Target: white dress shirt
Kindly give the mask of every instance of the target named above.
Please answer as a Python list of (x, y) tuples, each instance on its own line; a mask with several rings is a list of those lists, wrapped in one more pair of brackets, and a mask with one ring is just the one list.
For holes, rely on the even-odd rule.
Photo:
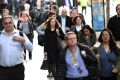
[(32, 51), (33, 49), (32, 44), (24, 33), (23, 32), (23, 36), (25, 40), (25, 42), (23, 43), (13, 41), (13, 37), (14, 35), (19, 36), (20, 36), (19, 31), (18, 30), (14, 30), (13, 33), (13, 35), (9, 36), (11, 35), (9, 35), (3, 30), (0, 35), (0, 66), (7, 67), (11, 67), (21, 63), (23, 63), (24, 59), (23, 55), (24, 51), (24, 48), (28, 50), (28, 51)]

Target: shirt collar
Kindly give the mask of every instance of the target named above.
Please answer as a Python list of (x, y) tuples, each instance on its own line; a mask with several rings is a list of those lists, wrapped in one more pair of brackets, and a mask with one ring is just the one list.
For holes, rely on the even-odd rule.
[[(16, 29), (14, 29), (13, 34), (17, 33), (18, 32), (20, 31)], [(5, 28), (1, 33), (4, 34), (8, 34), (5, 32)]]

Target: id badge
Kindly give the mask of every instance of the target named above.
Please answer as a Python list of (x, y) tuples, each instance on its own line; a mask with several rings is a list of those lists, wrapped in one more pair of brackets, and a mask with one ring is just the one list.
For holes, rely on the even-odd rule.
[(78, 63), (77, 63), (75, 64), (74, 65), (74, 66), (80, 74), (81, 73), (84, 71), (80, 68), (80, 67)]

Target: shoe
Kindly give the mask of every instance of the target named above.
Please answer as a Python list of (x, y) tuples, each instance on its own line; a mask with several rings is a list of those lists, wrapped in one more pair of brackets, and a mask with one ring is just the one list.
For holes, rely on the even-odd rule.
[(50, 74), (48, 74), (47, 77), (50, 77)]
[(30, 57), (29, 60), (32, 60), (32, 57)]
[(50, 78), (53, 77), (52, 73), (50, 73), (46, 76)]

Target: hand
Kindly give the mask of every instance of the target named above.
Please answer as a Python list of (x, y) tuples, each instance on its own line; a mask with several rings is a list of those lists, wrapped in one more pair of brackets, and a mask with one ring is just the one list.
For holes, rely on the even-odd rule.
[(47, 52), (44, 52), (44, 58), (48, 59), (47, 58)]
[(56, 28), (56, 32), (59, 37), (60, 35), (58, 28), (57, 30)]
[(112, 72), (114, 73), (118, 73), (118, 70), (114, 68), (113, 68)]
[(68, 27), (66, 27), (66, 31), (70, 31), (70, 28)]
[(81, 51), (81, 53), (85, 58), (86, 56), (86, 52), (85, 51)]
[(25, 39), (21, 36), (13, 36), (13, 41), (18, 42), (24, 43), (25, 41)]
[(95, 56), (97, 59), (98, 61), (100, 59), (100, 55), (98, 54), (95, 55)]

